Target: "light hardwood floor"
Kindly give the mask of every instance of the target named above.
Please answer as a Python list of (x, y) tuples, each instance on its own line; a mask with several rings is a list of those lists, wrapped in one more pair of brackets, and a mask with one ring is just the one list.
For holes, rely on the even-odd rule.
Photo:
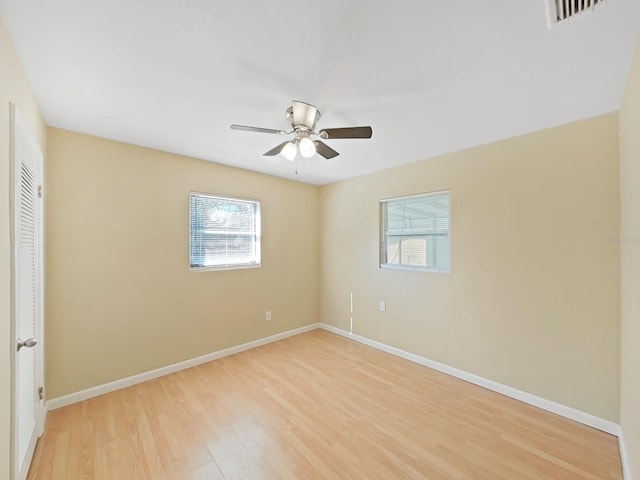
[(577, 479), (601, 480), (622, 478), (617, 441), (615, 437), (322, 330), (316, 330), (50, 412), (43, 437), (39, 441), (29, 475), (29, 479), (105, 479), (114, 480), (147, 479), (203, 480), (216, 479), (470, 479), (510, 480)]

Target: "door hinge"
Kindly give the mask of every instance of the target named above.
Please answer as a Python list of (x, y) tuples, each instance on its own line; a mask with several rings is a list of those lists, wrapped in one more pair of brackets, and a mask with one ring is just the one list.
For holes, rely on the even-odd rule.
[(38, 198), (42, 198), (43, 196), (43, 185), (38, 185)]
[(43, 386), (40, 386), (38, 389), (38, 395), (40, 400), (43, 400), (44, 398), (44, 390)]

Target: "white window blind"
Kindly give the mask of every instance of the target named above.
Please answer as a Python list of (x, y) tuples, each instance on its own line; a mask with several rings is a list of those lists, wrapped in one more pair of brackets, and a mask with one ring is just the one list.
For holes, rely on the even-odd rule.
[(191, 268), (215, 269), (255, 267), (260, 265), (260, 204), (256, 201), (223, 197), (197, 193), (190, 193), (190, 214), (189, 218), (190, 236), (190, 264)]
[(450, 243), (449, 239), (450, 195), (449, 191), (383, 200), (380, 203), (380, 267), (443, 271), (450, 271)]

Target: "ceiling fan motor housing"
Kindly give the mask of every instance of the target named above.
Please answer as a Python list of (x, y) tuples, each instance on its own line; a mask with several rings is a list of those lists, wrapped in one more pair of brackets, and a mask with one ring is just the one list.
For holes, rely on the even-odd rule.
[(314, 131), (316, 125), (321, 116), (320, 111), (315, 106), (299, 101), (293, 101), (291, 106), (287, 109), (286, 114), (288, 120), (289, 120), (292, 127), (295, 131)]

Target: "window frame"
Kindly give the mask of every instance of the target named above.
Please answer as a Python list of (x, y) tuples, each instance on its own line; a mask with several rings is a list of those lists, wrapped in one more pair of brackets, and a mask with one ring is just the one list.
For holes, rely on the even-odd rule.
[[(189, 191), (188, 210), (188, 262), (190, 271), (194, 272), (217, 271), (260, 268), (262, 262), (261, 253), (262, 221), (261, 204), (259, 200), (246, 198), (226, 196), (203, 192)], [(192, 215), (191, 200), (193, 196), (206, 197), (224, 201), (251, 203), (255, 205), (255, 262), (238, 264), (207, 265), (200, 266), (196, 265), (192, 265), (192, 238), (191, 231)]]
[[(378, 265), (380, 269), (415, 271), (435, 273), (451, 273), (451, 189), (445, 189), (436, 191), (379, 199), (379, 223), (378, 254)], [(448, 194), (448, 198), (447, 219), (448, 217), (447, 239), (449, 254), (449, 268), (436, 268), (402, 264), (383, 263), (383, 244), (387, 246), (386, 237), (385, 213), (383, 209), (391, 202), (405, 200), (413, 198), (421, 198), (444, 194)]]

